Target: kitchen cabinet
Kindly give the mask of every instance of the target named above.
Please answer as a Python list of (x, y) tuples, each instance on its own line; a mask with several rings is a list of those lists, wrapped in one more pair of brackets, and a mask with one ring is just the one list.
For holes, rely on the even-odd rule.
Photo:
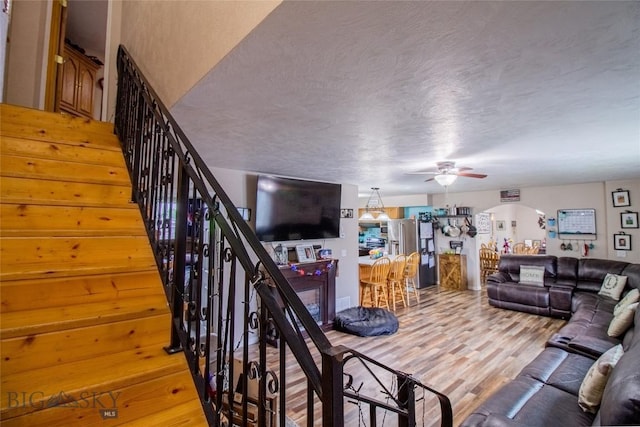
[(466, 255), (450, 254), (440, 254), (438, 257), (438, 270), (441, 290), (467, 290), (467, 264)]
[(62, 73), (59, 103), (59, 110), (75, 115), (93, 119), (93, 114), (94, 96), (96, 84), (96, 76), (100, 66), (85, 55), (80, 52), (69, 45), (65, 45), (64, 54), (64, 61), (62, 65)]

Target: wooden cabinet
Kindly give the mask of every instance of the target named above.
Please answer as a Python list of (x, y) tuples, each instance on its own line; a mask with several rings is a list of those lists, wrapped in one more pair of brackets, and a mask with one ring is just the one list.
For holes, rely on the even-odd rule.
[(441, 289), (454, 290), (467, 290), (467, 272), (466, 255), (446, 254), (440, 254), (438, 257), (438, 267)]
[(80, 52), (67, 45), (64, 50), (64, 62), (62, 66), (62, 72), (59, 105), (60, 110), (73, 114), (89, 118), (93, 118), (93, 112), (94, 96), (96, 84), (96, 75), (100, 66)]

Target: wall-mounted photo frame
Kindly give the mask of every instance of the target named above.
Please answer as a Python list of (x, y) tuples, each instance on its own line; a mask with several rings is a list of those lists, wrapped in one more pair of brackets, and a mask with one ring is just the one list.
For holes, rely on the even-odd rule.
[(631, 235), (627, 235), (627, 234), (622, 233), (620, 234), (614, 234), (614, 249), (617, 250), (625, 250), (630, 251), (631, 249)]
[(499, 231), (504, 231), (506, 228), (505, 221), (503, 220), (496, 220), (496, 230)]
[(343, 218), (353, 218), (354, 209), (341, 209), (340, 213), (340, 217)]
[(621, 228), (639, 228), (638, 219), (638, 212), (632, 212), (628, 211), (620, 214), (621, 218)]
[(316, 261), (315, 251), (314, 250), (313, 245), (296, 245), (296, 251), (298, 262), (302, 263), (305, 262), (312, 262)]
[(612, 192), (613, 203), (613, 207), (620, 207), (631, 206), (629, 194), (628, 190), (617, 189), (617, 190)]

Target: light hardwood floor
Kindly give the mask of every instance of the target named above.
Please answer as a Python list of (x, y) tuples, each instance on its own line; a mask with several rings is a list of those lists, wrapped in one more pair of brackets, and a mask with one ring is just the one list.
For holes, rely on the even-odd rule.
[[(435, 287), (421, 290), (421, 303), (407, 308), (398, 309), (396, 313), (400, 323), (399, 331), (395, 335), (378, 337), (359, 337), (331, 330), (327, 334), (333, 345), (344, 345), (368, 356), (394, 369), (409, 373), (426, 385), (447, 395), (453, 404), (454, 425), (458, 425), (486, 398), (511, 379), (542, 350), (548, 338), (566, 323), (562, 320), (490, 307), (484, 291), (442, 291)], [(305, 410), (306, 382), (292, 357), (287, 370), (287, 415), (299, 425), (306, 425)], [(358, 408), (356, 404), (345, 407), (345, 426), (370, 425), (366, 407)], [(355, 363), (346, 365), (344, 370), (354, 375), (356, 387), (364, 380), (362, 391), (377, 392), (381, 387), (369, 379), (364, 381), (365, 371)], [(418, 425), (438, 425), (436, 400), (427, 397), (418, 404), (424, 403), (422, 420), (418, 419)], [(378, 425), (385, 416), (384, 426), (396, 425), (395, 417), (378, 412)], [(391, 378), (383, 376), (383, 384), (393, 389)]]

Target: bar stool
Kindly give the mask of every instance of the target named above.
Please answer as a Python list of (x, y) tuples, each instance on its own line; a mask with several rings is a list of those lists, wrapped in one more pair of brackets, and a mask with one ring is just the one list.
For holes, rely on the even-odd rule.
[(387, 282), (391, 264), (391, 260), (387, 257), (383, 257), (376, 260), (372, 266), (369, 277), (361, 280), (360, 283), (360, 297), (361, 305), (365, 306), (365, 298), (368, 292), (372, 307), (380, 307), (383, 299), (387, 309), (389, 309), (389, 303), (387, 295)]
[(392, 301), (392, 308), (395, 312), (396, 306), (396, 299), (398, 296), (404, 307), (407, 307), (404, 288), (404, 273), (406, 265), (407, 256), (402, 254), (398, 255), (392, 260), (388, 278), (388, 291)]
[(404, 282), (407, 293), (407, 301), (408, 303), (412, 292), (415, 298), (417, 303), (419, 303), (419, 293), (417, 288), (416, 279), (418, 271), (420, 260), (420, 254), (417, 252), (412, 252), (407, 258), (406, 266), (404, 270)]

